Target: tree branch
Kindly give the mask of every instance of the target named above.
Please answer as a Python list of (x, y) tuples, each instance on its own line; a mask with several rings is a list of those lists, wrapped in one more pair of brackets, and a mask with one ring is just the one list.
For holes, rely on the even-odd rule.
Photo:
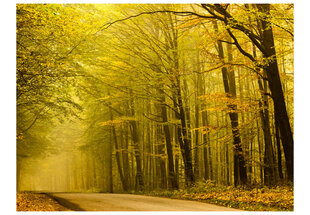
[(223, 40), (218, 40), (221, 42), (234, 45), (236, 43), (232, 42), (231, 42)]
[[(260, 37), (253, 33), (253, 32), (242, 25), (239, 24), (238, 21), (233, 18), (231, 14), (227, 12), (225, 8), (224, 8), (219, 4), (213, 4), (215, 5), (208, 4), (204, 4), (203, 8), (204, 7), (211, 15), (216, 16), (213, 18), (216, 18), (224, 22), (226, 26), (230, 26), (231, 28), (239, 30), (243, 32), (263, 53), (264, 51), (264, 50), (263, 46), (259, 43)], [(217, 15), (209, 9), (206, 9), (208, 7), (213, 9), (220, 14), (224, 16), (225, 17), (221, 17)]]
[(134, 18), (144, 15), (154, 14), (161, 13), (172, 13), (176, 15), (183, 16), (195, 16), (203, 18), (216, 18), (212, 16), (208, 16), (200, 14), (194, 12), (186, 11), (181, 11), (163, 10), (159, 10), (157, 11), (152, 11), (142, 12), (138, 14), (129, 16), (125, 18), (116, 20), (112, 22), (107, 23), (100, 27), (98, 31), (94, 34), (96, 34), (108, 28), (112, 25), (116, 23), (128, 20)]
[(230, 29), (226, 29), (229, 34), (234, 41), (234, 44), (243, 55), (247, 57), (252, 61), (254, 62), (256, 61), (252, 55), (245, 51), (244, 50), (240, 45), (238, 41), (231, 31)]
[(145, 115), (147, 114), (142, 113), (143, 116), (148, 119), (152, 121), (154, 121), (158, 123), (164, 123), (164, 121), (151, 118), (147, 116)]
[[(20, 129), (23, 131), (21, 132), (26, 132), (27, 131), (33, 126), (40, 116), (44, 114), (45, 113), (41, 114), (44, 110), (46, 107), (47, 106), (43, 107), (36, 115), (35, 118), (29, 126), (25, 129)], [(49, 108), (45, 111), (46, 113), (49, 109)]]

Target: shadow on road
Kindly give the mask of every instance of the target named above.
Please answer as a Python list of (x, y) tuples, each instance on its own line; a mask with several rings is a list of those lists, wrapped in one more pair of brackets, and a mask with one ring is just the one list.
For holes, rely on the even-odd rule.
[(69, 209), (75, 211), (86, 211), (80, 207), (79, 206), (79, 205), (73, 203), (63, 198), (54, 196), (53, 195), (49, 193), (44, 193), (56, 201), (60, 204)]

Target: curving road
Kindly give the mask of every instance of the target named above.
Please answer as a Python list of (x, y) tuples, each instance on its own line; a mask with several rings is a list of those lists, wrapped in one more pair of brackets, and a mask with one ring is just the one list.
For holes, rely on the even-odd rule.
[(237, 211), (236, 209), (228, 208), (205, 203), (194, 201), (184, 200), (180, 200), (158, 197), (145, 196), (141, 195), (123, 194), (90, 193), (54, 193), (49, 195), (55, 199), (61, 204), (73, 210), (78, 211)]

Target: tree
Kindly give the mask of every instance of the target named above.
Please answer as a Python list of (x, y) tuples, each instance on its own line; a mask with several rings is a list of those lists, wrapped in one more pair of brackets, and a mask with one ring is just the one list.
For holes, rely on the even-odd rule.
[[(238, 30), (244, 33), (255, 45), (262, 53), (266, 62), (263, 64), (258, 64), (259, 67), (266, 70), (269, 86), (274, 104), (275, 119), (279, 124), (279, 128), (281, 135), (282, 144), (284, 149), (288, 178), (293, 183), (293, 136), (288, 116), (279, 73), (272, 27), (272, 23), (268, 19), (270, 15), (270, 4), (257, 4), (256, 6), (258, 11), (262, 14), (258, 22), (259, 27), (261, 27), (261, 35), (257, 35), (237, 21), (231, 14), (227, 12), (227, 5), (223, 6), (219, 4), (209, 5), (201, 5), (215, 18), (223, 22), (228, 27), (227, 30), (232, 39), (234, 44), (244, 56), (248, 57), (251, 61), (256, 62), (256, 59), (242, 48), (234, 34), (230, 29), (230, 28)], [(211, 8), (219, 14), (214, 13), (210, 10)]]

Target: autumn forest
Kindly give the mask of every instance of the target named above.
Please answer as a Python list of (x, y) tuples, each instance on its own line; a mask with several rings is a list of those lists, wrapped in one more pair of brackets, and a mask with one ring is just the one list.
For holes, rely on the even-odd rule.
[[(294, 121), (294, 6), (290, 4), (16, 4), (16, 50), (17, 162), (17, 191), (133, 193), (158, 192), (170, 192), (172, 196), (177, 192), (197, 193), (209, 186), (233, 189), (263, 188), (292, 189), (294, 178), (294, 143), (293, 139)], [(286, 210), (290, 206), (276, 206)]]

